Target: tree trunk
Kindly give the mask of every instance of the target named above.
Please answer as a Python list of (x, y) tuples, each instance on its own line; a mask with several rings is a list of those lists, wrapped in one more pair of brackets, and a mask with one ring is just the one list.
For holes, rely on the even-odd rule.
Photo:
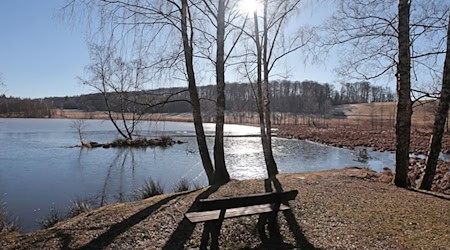
[(260, 132), (263, 150), (263, 153), (266, 166), (270, 165), (269, 164), (270, 157), (268, 153), (269, 151), (267, 147), (268, 145), (266, 134), (265, 119), (265, 114), (263, 109), (264, 103), (263, 103), (262, 80), (262, 48), (259, 36), (259, 30), (257, 13), (255, 10), (254, 14), (255, 30), (255, 40), (257, 52), (257, 94), (256, 99), (258, 115), (259, 115)]
[(278, 172), (277, 166), (275, 160), (273, 156), (271, 135), (271, 115), (270, 104), (269, 81), (269, 74), (268, 61), (269, 59), (267, 54), (268, 52), (268, 27), (267, 20), (268, 4), (268, 0), (265, 0), (264, 5), (264, 40), (263, 47), (264, 51), (263, 55), (264, 71), (264, 79), (262, 88), (263, 96), (263, 104), (265, 123), (265, 136), (266, 138), (262, 149), (266, 151), (264, 154), (265, 156), (266, 165), (269, 177), (275, 176)]
[(396, 116), (396, 168), (394, 182), (396, 186), (403, 187), (408, 187), (408, 178), (407, 176), (409, 164), (409, 157), (410, 135), (411, 126), (412, 104), (410, 96), (410, 63), (411, 65), (410, 50), (409, 23), (410, 17), (410, 0), (399, 0), (398, 7), (399, 22), (398, 27), (399, 32), (398, 33), (399, 59), (397, 71), (397, 92), (398, 96)]
[(450, 17), (449, 19), (447, 35), (447, 46), (445, 62), (444, 64), (443, 79), (439, 104), (436, 111), (433, 132), (431, 139), (431, 143), (429, 148), (429, 152), (427, 156), (426, 163), (425, 173), (420, 180), (417, 187), (420, 189), (430, 190), (431, 188), (434, 177), (436, 171), (436, 167), (439, 156), (441, 149), (441, 145), (444, 131), (445, 127), (445, 123), (448, 117), (449, 102), (450, 96), (450, 28)]
[(217, 44), (216, 67), (217, 100), (216, 105), (216, 123), (215, 136), (214, 153), (215, 173), (214, 182), (217, 184), (222, 184), (226, 183), (231, 179), (225, 165), (224, 148), (224, 122), (225, 100), (225, 84), (224, 45), (225, 23), (225, 0), (219, 0), (217, 20)]
[(192, 106), (192, 110), (197, 142), (203, 166), (205, 170), (208, 179), (209, 185), (214, 184), (214, 171), (207, 145), (203, 125), (199, 97), (196, 85), (193, 63), (192, 28), (191, 29), (191, 39), (189, 39), (188, 34), (187, 22), (189, 13), (188, 6), (188, 0), (182, 0), (181, 17), (181, 30), (182, 36), (186, 70), (188, 78), (188, 87)]

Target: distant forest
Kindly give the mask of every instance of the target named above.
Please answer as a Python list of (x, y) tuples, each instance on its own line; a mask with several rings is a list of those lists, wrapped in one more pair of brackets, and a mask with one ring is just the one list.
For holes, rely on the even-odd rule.
[[(333, 106), (345, 104), (394, 101), (395, 95), (388, 87), (375, 86), (367, 82), (343, 83), (338, 90), (333, 85), (320, 83), (313, 81), (293, 81), (284, 80), (270, 82), (271, 104), (272, 111), (297, 114), (313, 114), (320, 115), (327, 114)], [(54, 97), (35, 99), (0, 96), (0, 115), (4, 117), (19, 117), (36, 118), (51, 117), (53, 109), (80, 110), (91, 112), (107, 110), (102, 93), (67, 97)], [(182, 88), (165, 88), (153, 90), (126, 93), (127, 96), (132, 96), (134, 111), (141, 113), (180, 113), (191, 112), (191, 108), (188, 103), (189, 93)], [(226, 112), (256, 112), (256, 103), (254, 97), (254, 88), (251, 84), (233, 83), (228, 83), (226, 87)], [(202, 102), (202, 109), (205, 114), (213, 114), (215, 107), (214, 101), (216, 92), (216, 85), (198, 87)], [(153, 104), (166, 101), (166, 104), (154, 106)], [(107, 93), (113, 97), (120, 93)], [(109, 107), (114, 110), (115, 105)], [(109, 99), (114, 101), (114, 97)]]

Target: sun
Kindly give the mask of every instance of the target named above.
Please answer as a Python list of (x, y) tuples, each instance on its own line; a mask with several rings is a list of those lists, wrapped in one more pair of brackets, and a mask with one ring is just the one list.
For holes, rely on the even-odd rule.
[(239, 8), (242, 13), (249, 14), (253, 13), (258, 9), (259, 5), (258, 1), (256, 0), (241, 0), (239, 6)]

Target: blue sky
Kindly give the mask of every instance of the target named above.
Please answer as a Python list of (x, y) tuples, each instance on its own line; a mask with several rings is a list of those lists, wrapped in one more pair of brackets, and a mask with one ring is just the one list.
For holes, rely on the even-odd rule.
[(83, 73), (84, 66), (89, 62), (89, 57), (85, 42), (85, 38), (80, 28), (76, 28), (57, 17), (58, 9), (63, 1), (54, 0), (36, 1), (16, 0), (14, 1), (0, 1), (0, 71), (7, 86), (7, 95), (26, 97), (62, 96), (78, 94), (86, 91), (75, 78)]
[[(6, 85), (6, 96), (14, 96), (35, 98), (53, 96), (66, 96), (77, 95), (91, 92), (91, 90), (81, 85), (76, 78), (83, 75), (85, 66), (89, 63), (89, 56), (86, 44), (86, 36), (83, 31), (85, 27), (76, 26), (58, 17), (58, 11), (64, 2), (63, 0), (48, 0), (42, 1), (20, 0), (0, 1), (0, 72)], [(293, 80), (315, 80), (321, 82), (334, 82), (333, 66), (336, 59), (330, 58), (326, 65), (304, 65), (300, 53), (292, 56), (285, 65), (289, 65), (291, 75)], [(324, 13), (312, 12), (307, 12), (305, 17), (315, 22), (319, 21)]]

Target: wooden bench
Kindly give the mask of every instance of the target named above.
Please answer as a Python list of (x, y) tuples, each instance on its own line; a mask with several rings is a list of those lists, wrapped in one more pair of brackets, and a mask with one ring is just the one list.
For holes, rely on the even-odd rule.
[(298, 193), (297, 189), (291, 191), (267, 193), (254, 194), (246, 196), (220, 198), (216, 199), (201, 199), (198, 203), (198, 211), (185, 213), (185, 217), (192, 223), (200, 223), (205, 222), (200, 249), (206, 249), (210, 235), (211, 237), (211, 249), (218, 249), (218, 238), (220, 234), (220, 229), (224, 219), (233, 218), (244, 216), (268, 214), (268, 217), (263, 217), (268, 221), (262, 221), (261, 215), (258, 224), (258, 232), (264, 232), (264, 225), (268, 223), (269, 229), (274, 227), (276, 223), (276, 219), (278, 211), (289, 210), (288, 201), (295, 199)]

